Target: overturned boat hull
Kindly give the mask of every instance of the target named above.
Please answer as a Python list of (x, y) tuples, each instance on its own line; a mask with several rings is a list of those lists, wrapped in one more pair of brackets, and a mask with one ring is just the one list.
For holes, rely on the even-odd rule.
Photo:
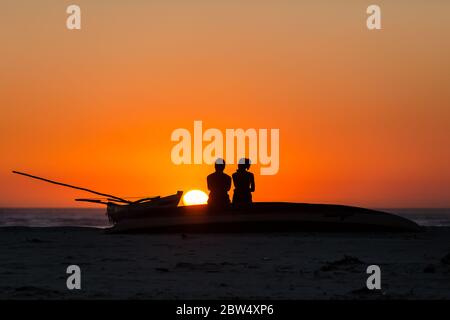
[(414, 232), (421, 230), (420, 226), (410, 220), (388, 213), (362, 208), (347, 206), (335, 205), (271, 202), (258, 202), (246, 207), (231, 207), (225, 210), (215, 210), (205, 205), (170, 207), (159, 207), (145, 208), (137, 206), (108, 206), (109, 215), (114, 215), (116, 221), (113, 227), (106, 229), (107, 233), (195, 233), (199, 232), (208, 233), (280, 232), (287, 232), (304, 231), (308, 232), (323, 231), (390, 231), (395, 232), (399, 231)]

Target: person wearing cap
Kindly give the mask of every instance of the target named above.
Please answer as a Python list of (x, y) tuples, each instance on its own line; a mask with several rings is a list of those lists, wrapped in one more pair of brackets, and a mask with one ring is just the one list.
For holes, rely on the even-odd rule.
[(233, 204), (239, 205), (242, 204), (248, 204), (252, 203), (252, 194), (255, 190), (255, 182), (253, 173), (249, 172), (250, 164), (250, 159), (243, 158), (239, 160), (238, 167), (237, 171), (231, 175), (232, 177), (234, 185)]

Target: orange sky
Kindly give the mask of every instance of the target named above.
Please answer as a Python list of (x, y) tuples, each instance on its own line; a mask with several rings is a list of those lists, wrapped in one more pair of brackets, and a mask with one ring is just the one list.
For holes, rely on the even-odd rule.
[[(450, 40), (450, 1), (376, 1), (382, 8), (382, 31), (368, 31), (365, 25), (367, 1), (229, 1), (76, 1), (82, 8), (82, 31), (70, 31), (65, 28), (66, 8), (73, 1), (2, 1), (0, 18), (0, 206), (80, 206), (72, 200), (86, 194), (12, 175), (9, 171), (16, 169), (121, 196), (142, 196), (173, 193), (177, 190), (206, 189), (205, 177), (213, 169), (205, 165), (175, 166), (170, 160), (170, 133), (177, 128), (192, 128), (194, 120), (202, 120), (205, 128), (280, 128), (280, 172), (274, 176), (257, 176), (254, 200), (341, 203), (373, 207), (450, 207)], [(235, 167), (225, 169), (230, 175)], [(260, 172), (256, 165), (251, 171)]]

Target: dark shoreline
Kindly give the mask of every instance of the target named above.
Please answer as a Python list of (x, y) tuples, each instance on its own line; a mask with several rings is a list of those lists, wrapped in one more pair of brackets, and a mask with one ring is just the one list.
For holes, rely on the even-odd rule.
[[(446, 260), (450, 253), (450, 227), (427, 227), (423, 233), (316, 233), (228, 234), (163, 234), (109, 235), (96, 228), (86, 227), (0, 227), (0, 299), (254, 299), (317, 299), (321, 300), (352, 299), (450, 299), (450, 261)], [(70, 265), (79, 265), (82, 273), (82, 290), (69, 291), (66, 286), (66, 268)], [(382, 289), (378, 291), (366, 290), (367, 267), (373, 264), (379, 265), (381, 269)]]

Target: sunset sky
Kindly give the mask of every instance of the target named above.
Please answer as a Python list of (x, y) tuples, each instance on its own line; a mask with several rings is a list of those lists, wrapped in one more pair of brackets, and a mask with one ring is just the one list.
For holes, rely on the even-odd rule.
[[(280, 128), (280, 169), (276, 176), (260, 176), (258, 165), (250, 168), (256, 175), (255, 201), (282, 201), (339, 203), (371, 207), (450, 207), (450, 1), (375, 1), (382, 9), (382, 30), (370, 31), (366, 28), (366, 8), (372, 1), (300, 1), (289, 0), (255, 1), (209, 1), (205, 0), (117, 1), (5, 0), (0, 7), (0, 207), (42, 207), (87, 206), (73, 201), (76, 197), (89, 195), (78, 191), (62, 188), (11, 174), (11, 170), (19, 170), (124, 197), (166, 195), (181, 190), (206, 189), (206, 175), (214, 169), (207, 165), (174, 165), (171, 160), (171, 132), (178, 128), (193, 129), (193, 120), (202, 120), (204, 128)], [(77, 3), (82, 9), (82, 30), (66, 30), (66, 6)], [(232, 174), (236, 166), (228, 166), (226, 172)]]

